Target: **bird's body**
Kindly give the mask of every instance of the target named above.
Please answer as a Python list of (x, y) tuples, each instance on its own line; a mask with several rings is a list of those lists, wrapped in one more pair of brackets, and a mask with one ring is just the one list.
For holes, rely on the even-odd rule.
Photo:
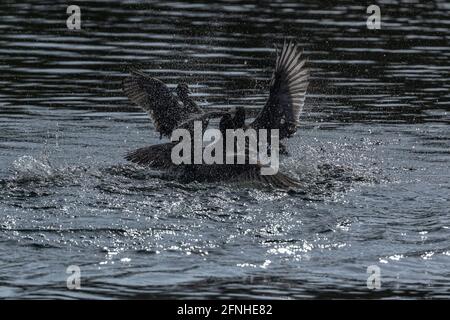
[[(209, 119), (220, 117), (219, 130), (225, 138), (227, 129), (266, 129), (268, 133), (272, 129), (278, 129), (280, 139), (290, 138), (296, 131), (299, 121), (299, 115), (304, 103), (308, 81), (309, 71), (304, 67), (305, 63), (296, 45), (292, 43), (285, 43), (280, 53), (277, 57), (275, 69), (271, 80), (269, 97), (265, 105), (254, 121), (247, 125), (245, 117), (245, 108), (239, 107), (234, 112), (220, 111), (204, 112), (191, 97), (188, 86), (183, 83), (178, 85), (175, 91), (176, 95), (160, 80), (153, 78), (138, 70), (132, 70), (131, 75), (124, 80), (124, 90), (129, 99), (147, 111), (155, 123), (156, 130), (163, 136), (170, 137), (174, 129), (186, 129), (193, 133), (195, 121), (201, 121), (203, 130), (207, 127)], [(125, 159), (139, 164), (176, 173), (179, 178), (184, 181), (254, 181), (285, 189), (290, 189), (296, 187), (296, 181), (279, 172), (272, 176), (260, 174), (261, 164), (217, 164), (174, 164), (171, 158), (172, 148), (176, 145), (175, 141), (137, 149), (129, 153)]]

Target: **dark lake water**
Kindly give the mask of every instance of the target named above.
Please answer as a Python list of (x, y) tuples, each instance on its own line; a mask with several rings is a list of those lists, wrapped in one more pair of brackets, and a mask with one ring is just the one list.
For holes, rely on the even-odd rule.
[[(416, 298), (450, 297), (450, 129), (450, 6), (448, 1), (375, 1), (381, 7), (381, 30), (369, 30), (366, 25), (368, 1), (260, 1), (183, 2), (161, 1), (81, 1), (81, 30), (67, 30), (67, 1), (2, 1), (0, 5), (0, 298), (271, 298)], [(257, 110), (263, 106), (275, 57), (274, 44), (281, 44), (284, 38), (296, 39), (304, 47), (311, 69), (311, 81), (299, 132), (289, 142), (290, 156), (281, 159), (283, 170), (303, 182), (300, 192), (291, 193), (231, 184), (180, 184), (154, 171), (127, 163), (122, 156), (131, 149), (159, 142), (159, 137), (145, 113), (130, 103), (120, 89), (128, 65), (136, 65), (173, 86), (182, 81), (188, 82), (202, 108), (241, 106)], [(81, 290), (68, 290), (66, 268), (76, 264), (81, 270)], [(367, 267), (376, 265), (381, 269), (381, 289), (367, 289)]]

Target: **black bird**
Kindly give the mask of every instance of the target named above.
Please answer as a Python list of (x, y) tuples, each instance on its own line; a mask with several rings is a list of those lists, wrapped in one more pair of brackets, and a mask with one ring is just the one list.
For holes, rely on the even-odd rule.
[(202, 109), (198, 107), (198, 106), (195, 102), (190, 96), (190, 92), (189, 88), (187, 84), (183, 82), (183, 83), (178, 84), (176, 91), (177, 96), (179, 97), (185, 108), (187, 112), (192, 113), (203, 113)]
[(222, 135), (222, 137), (225, 137), (226, 135), (226, 130), (229, 129), (235, 129), (236, 127), (234, 119), (232, 115), (230, 114), (226, 114), (222, 116), (219, 123), (219, 129)]
[(233, 119), (234, 125), (233, 129), (244, 128), (245, 126), (245, 119), (246, 113), (244, 108), (242, 107), (238, 107), (235, 112)]
[[(194, 121), (201, 120), (205, 128), (211, 118), (221, 117), (219, 124), (220, 131), (224, 134), (227, 129), (249, 128), (258, 129), (267, 129), (270, 135), (270, 129), (279, 129), (279, 139), (290, 138), (297, 130), (299, 123), (299, 116), (304, 104), (308, 85), (309, 71), (305, 66), (306, 60), (302, 58), (302, 54), (297, 44), (290, 42), (285, 42), (281, 50), (277, 55), (275, 67), (270, 83), (269, 96), (265, 105), (250, 125), (245, 125), (245, 108), (239, 107), (234, 112), (218, 111), (204, 112), (190, 96), (189, 87), (184, 83), (179, 84), (175, 91), (176, 97), (164, 83), (157, 79), (151, 77), (138, 70), (132, 70), (130, 76), (125, 79), (123, 85), (124, 91), (130, 100), (147, 111), (155, 123), (156, 130), (163, 136), (170, 137), (172, 131), (178, 128), (185, 128), (192, 130)], [(274, 175), (260, 175), (261, 164), (188, 164), (174, 165), (171, 159), (171, 150), (176, 143), (170, 142), (141, 148), (127, 154), (125, 159), (139, 164), (161, 169), (167, 169), (178, 172), (181, 177), (188, 181), (257, 181), (284, 189), (290, 189), (298, 186), (298, 182), (279, 172)]]

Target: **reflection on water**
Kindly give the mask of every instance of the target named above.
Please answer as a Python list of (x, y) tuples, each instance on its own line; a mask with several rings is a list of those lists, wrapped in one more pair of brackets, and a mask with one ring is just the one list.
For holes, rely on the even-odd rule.
[[(221, 1), (161, 2), (122, 1), (112, 6), (109, 1), (82, 2), (82, 31), (66, 30), (66, 1), (3, 1), (0, 5), (0, 151), (0, 297), (7, 297), (274, 297), (448, 297), (449, 229), (449, 80), (449, 4), (445, 1), (378, 1), (382, 16), (381, 30), (366, 29), (368, 2), (288, 1), (236, 2)], [(136, 65), (173, 86), (182, 81), (188, 82), (202, 107), (217, 108), (240, 105), (257, 110), (264, 104), (274, 58), (274, 44), (280, 44), (286, 36), (302, 43), (309, 58), (312, 77), (300, 132), (288, 143), (291, 156), (281, 161), (285, 170), (305, 184), (296, 194), (233, 185), (179, 184), (156, 172), (127, 164), (121, 157), (129, 149), (159, 141), (147, 117), (127, 101), (120, 88), (128, 65)], [(82, 291), (67, 291), (65, 269), (70, 265), (82, 267)], [(371, 265), (381, 266), (383, 288), (375, 293), (366, 288), (366, 268)]]

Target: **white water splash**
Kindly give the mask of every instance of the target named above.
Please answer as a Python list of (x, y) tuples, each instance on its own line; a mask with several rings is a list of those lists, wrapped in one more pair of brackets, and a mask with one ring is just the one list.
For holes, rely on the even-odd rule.
[(19, 158), (14, 161), (12, 165), (13, 166), (14, 174), (17, 178), (21, 179), (40, 178), (48, 178), (54, 174), (53, 170), (51, 166), (47, 157), (42, 155), (40, 158), (35, 158), (31, 156), (27, 155)]

